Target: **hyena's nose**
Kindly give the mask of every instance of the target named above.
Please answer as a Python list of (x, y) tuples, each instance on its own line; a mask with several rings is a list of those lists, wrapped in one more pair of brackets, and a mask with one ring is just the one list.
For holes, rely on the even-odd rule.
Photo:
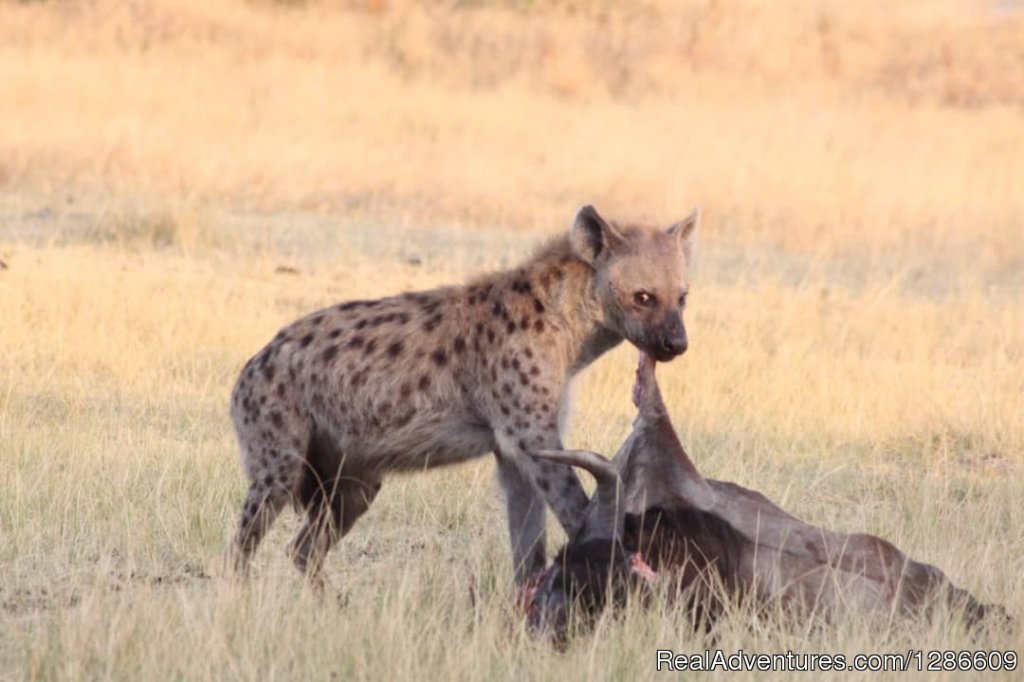
[(661, 350), (667, 355), (672, 356), (677, 356), (682, 354), (688, 349), (688, 339), (685, 332), (666, 336), (662, 340), (662, 346)]

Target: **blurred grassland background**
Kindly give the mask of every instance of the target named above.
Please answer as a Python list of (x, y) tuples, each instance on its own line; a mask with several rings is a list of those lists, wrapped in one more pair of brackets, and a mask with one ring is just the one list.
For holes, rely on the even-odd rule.
[[(1020, 632), (970, 637), (953, 617), (930, 623), (795, 625), (737, 610), (710, 639), (694, 633), (671, 607), (607, 618), (563, 655), (524, 637), (508, 604), (510, 571), (502, 508), (489, 461), (389, 481), (373, 509), (328, 559), (329, 597), (305, 590), (282, 552), (297, 519), (286, 513), (261, 550), (251, 585), (211, 577), (245, 493), (226, 404), (235, 373), (283, 324), (321, 305), (457, 281), (483, 269), (509, 266), (568, 225), (580, 204), (593, 203), (608, 216), (670, 222), (700, 203), (706, 213), (688, 316), (691, 350), (659, 371), (678, 431), (704, 473), (758, 488), (789, 510), (817, 524), (884, 535), (983, 598), (1023, 616), (1024, 474), (1024, 2), (882, 1), (376, 2), (195, 0), (0, 2), (0, 679), (345, 679), (374, 677), (628, 679), (654, 677), (655, 650), (883, 652), (912, 648), (1023, 649)], [(611, 453), (629, 429), (633, 349), (622, 347), (579, 377), (567, 443)]]

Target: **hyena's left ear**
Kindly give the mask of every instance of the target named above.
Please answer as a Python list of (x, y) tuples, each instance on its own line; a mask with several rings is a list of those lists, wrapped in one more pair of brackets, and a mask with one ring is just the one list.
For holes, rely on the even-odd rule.
[(696, 239), (701, 217), (701, 211), (700, 207), (695, 207), (691, 213), (681, 221), (674, 224), (668, 229), (668, 234), (676, 236), (679, 240), (683, 253), (687, 263), (691, 263), (693, 258), (696, 243)]

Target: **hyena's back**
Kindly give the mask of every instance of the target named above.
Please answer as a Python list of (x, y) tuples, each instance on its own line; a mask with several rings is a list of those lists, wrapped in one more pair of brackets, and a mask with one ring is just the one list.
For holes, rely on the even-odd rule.
[(323, 547), (312, 546), (324, 532), (343, 535), (370, 504), (386, 471), (426, 468), (461, 461), (495, 450), (494, 438), (486, 415), (479, 413), (481, 376), (473, 355), (478, 355), (482, 344), (501, 345), (495, 328), (467, 320), (464, 288), (450, 288), (377, 300), (348, 302), (313, 313), (282, 329), (243, 369), (232, 393), (232, 414), (250, 487), (236, 543), (243, 564), (282, 507), (291, 501), (311, 516), (295, 542), (296, 559), (304, 569)]

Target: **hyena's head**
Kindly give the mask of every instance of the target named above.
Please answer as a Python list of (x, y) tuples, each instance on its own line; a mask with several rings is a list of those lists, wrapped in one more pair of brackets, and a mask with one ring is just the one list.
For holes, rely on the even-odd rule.
[(604, 314), (604, 325), (659, 361), (668, 361), (686, 351), (688, 343), (683, 316), (689, 285), (689, 268), (693, 255), (700, 213), (697, 208), (685, 219), (666, 228), (619, 224), (603, 219), (592, 206), (585, 206), (578, 212), (571, 234), (571, 242), (576, 255), (594, 267), (596, 291)]

